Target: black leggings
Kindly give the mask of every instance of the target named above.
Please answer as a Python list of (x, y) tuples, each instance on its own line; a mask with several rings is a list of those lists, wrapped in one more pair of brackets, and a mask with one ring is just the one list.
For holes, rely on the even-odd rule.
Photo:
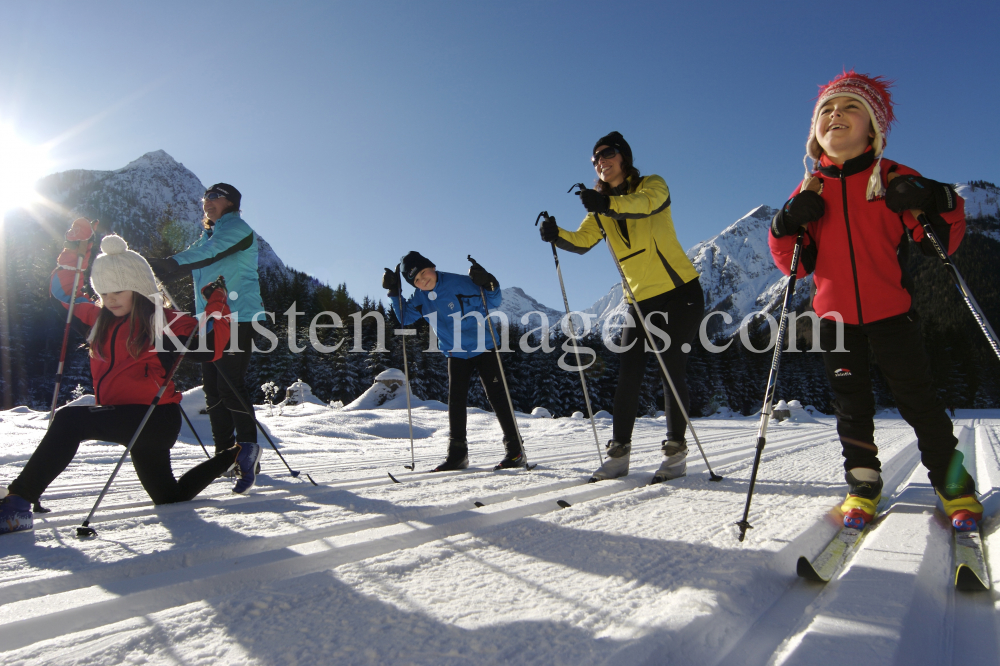
[(950, 466), (962, 463), (961, 453), (954, 451), (957, 443), (950, 420), (932, 385), (929, 361), (925, 349), (918, 316), (915, 311), (864, 325), (844, 325), (843, 352), (836, 351), (836, 322), (826, 319), (820, 321), (820, 338), (827, 375), (836, 399), (834, 404), (838, 433), (842, 444), (845, 470), (862, 467), (881, 470), (877, 447), (874, 442), (874, 419), (876, 408), (870, 371), (870, 357), (874, 357), (893, 394), (901, 416), (914, 429), (923, 464), (928, 470), (931, 483), (938, 488), (944, 484)]
[[(238, 442), (257, 442), (257, 428), (254, 416), (248, 413), (244, 405), (252, 405), (251, 397), (245, 386), (245, 375), (251, 358), (253, 333), (252, 322), (239, 322), (238, 327), (238, 352), (225, 351), (217, 362), (202, 364), (203, 376), (203, 385), (216, 453), (228, 449)], [(233, 391), (226, 379), (232, 383), (239, 395)], [(225, 373), (224, 379), (219, 373)]]
[(521, 449), (513, 414), (510, 409), (499, 368), (499, 361), (496, 350), (491, 349), (471, 358), (448, 357), (449, 389), (448, 405), (449, 409), (450, 440), (454, 444), (467, 442), (467, 407), (469, 386), (472, 373), (477, 370), (488, 400), (498, 419), (504, 435), (504, 444), (508, 453), (518, 454)]
[[(640, 302), (640, 308), (654, 326), (666, 332), (670, 338), (670, 346), (660, 354), (681, 399), (685, 412), (689, 407), (689, 395), (686, 380), (686, 369), (690, 348), (686, 352), (681, 347), (694, 341), (704, 313), (704, 295), (698, 278), (676, 289)], [(614, 399), (613, 426), (613, 437), (616, 442), (630, 443), (638, 408), (640, 390), (647, 363), (646, 339), (633, 304), (629, 305), (629, 314), (637, 326), (623, 328), (620, 346), (625, 347), (634, 341), (631, 348), (619, 355), (620, 364), (619, 377)], [(666, 409), (667, 439), (681, 442), (685, 441), (686, 423), (682, 412), (664, 380)], [(659, 349), (664, 342), (654, 335), (654, 341)]]
[[(76, 454), (80, 443), (86, 440), (97, 440), (127, 445), (149, 407), (145, 405), (120, 405), (111, 407), (66, 406), (58, 410), (49, 429), (19, 475), (8, 487), (9, 492), (35, 503), (52, 481), (65, 470)], [(180, 407), (176, 403), (156, 406), (131, 451), (130, 456), (140, 482), (155, 504), (164, 504), (191, 500), (235, 462), (238, 449), (233, 448), (218, 454), (194, 467), (177, 480), (172, 473), (170, 453), (181, 427)]]

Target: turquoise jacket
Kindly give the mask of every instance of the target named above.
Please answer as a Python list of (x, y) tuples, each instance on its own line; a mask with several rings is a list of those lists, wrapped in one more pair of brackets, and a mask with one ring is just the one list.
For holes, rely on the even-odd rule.
[(255, 233), (236, 211), (222, 215), (211, 230), (206, 230), (190, 247), (172, 257), (184, 269), (191, 270), (195, 288), (196, 314), (203, 313), (207, 304), (200, 289), (222, 275), (229, 291), (229, 304), (235, 322), (249, 322), (256, 318), (261, 318), (264, 309), (260, 289), (258, 270), (258, 241)]
[[(481, 294), (485, 292), (486, 304), (492, 312), (501, 305), (502, 295), (499, 286), (495, 290), (482, 292), (468, 276), (437, 271), (438, 279), (434, 289), (428, 292), (417, 289), (412, 297), (408, 300), (399, 296), (390, 296), (391, 305), (402, 325), (413, 324), (422, 317), (427, 318), (437, 336), (439, 349), (449, 356), (461, 358), (472, 358), (495, 346), (486, 324), (479, 324), (480, 320), (473, 315), (466, 317), (462, 316), (475, 312), (485, 316), (486, 312)], [(455, 343), (455, 322), (460, 321), (459, 344)], [(494, 328), (499, 337), (498, 321), (493, 317)], [(402, 300), (403, 313), (399, 314), (400, 300)], [(484, 343), (480, 349), (480, 338)]]

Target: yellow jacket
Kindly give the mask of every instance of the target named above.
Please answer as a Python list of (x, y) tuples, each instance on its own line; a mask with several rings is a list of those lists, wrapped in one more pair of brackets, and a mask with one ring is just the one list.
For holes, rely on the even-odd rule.
[[(684, 252), (677, 239), (670, 210), (670, 194), (665, 182), (659, 175), (651, 175), (636, 180), (629, 178), (629, 194), (610, 197), (610, 213), (599, 215), (611, 247), (621, 264), (628, 283), (639, 302), (670, 291), (699, 277), (698, 273)], [(589, 213), (575, 232), (560, 228), (556, 247), (583, 255), (603, 238), (594, 215)]]

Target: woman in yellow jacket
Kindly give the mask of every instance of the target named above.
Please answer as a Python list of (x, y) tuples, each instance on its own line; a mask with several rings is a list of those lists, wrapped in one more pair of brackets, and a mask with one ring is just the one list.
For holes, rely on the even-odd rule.
[[(555, 243), (561, 249), (581, 254), (589, 250), (602, 239), (595, 215), (599, 215), (612, 249), (620, 262), (627, 281), (650, 325), (668, 333), (670, 340), (666, 350), (662, 350), (663, 341), (654, 337), (661, 349), (661, 355), (686, 409), (689, 401), (685, 373), (688, 354), (704, 313), (704, 297), (698, 274), (677, 240), (670, 209), (670, 195), (664, 179), (656, 175), (642, 177), (633, 164), (631, 148), (619, 132), (613, 132), (598, 140), (594, 147), (592, 159), (598, 178), (594, 189), (583, 190), (579, 195), (588, 214), (575, 233), (558, 227), (554, 220), (547, 220), (541, 227), (542, 241)], [(608, 460), (593, 474), (592, 481), (621, 477), (628, 473), (632, 433), (638, 408), (638, 399), (649, 350), (634, 305), (630, 303), (626, 325), (622, 330), (619, 379), (613, 406), (613, 439), (607, 443)], [(662, 445), (665, 459), (653, 478), (653, 484), (686, 474), (686, 423), (683, 412), (665, 387), (667, 436)]]

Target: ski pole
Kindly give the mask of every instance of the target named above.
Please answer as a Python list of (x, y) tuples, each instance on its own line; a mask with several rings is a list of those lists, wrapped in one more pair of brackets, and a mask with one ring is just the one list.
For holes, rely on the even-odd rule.
[[(49, 426), (51, 426), (57, 404), (60, 391), (67, 352), (69, 332), (71, 327), (73, 314), (76, 302), (76, 293), (79, 286), (83, 271), (83, 265), (85, 253), (89, 261), (89, 248), (86, 253), (80, 252), (78, 256), (74, 279), (66, 321), (57, 371), (54, 391), (49, 414)], [(92, 224), (91, 240), (95, 234), (100, 220), (95, 220)]]
[[(986, 338), (989, 345), (997, 356), (1000, 357), (1000, 347), (996, 335), (982, 310), (962, 276), (951, 260), (944, 247), (923, 211), (918, 209), (911, 209), (911, 213), (921, 224), (925, 234), (929, 240), (938, 256), (948, 271), (951, 278), (976, 322)], [(898, 177), (898, 173), (891, 173), (887, 176), (889, 182)]]
[[(64, 331), (54, 390), (49, 414), (48, 427), (51, 427), (57, 405), (60, 392), (68, 346), (68, 339), (74, 310), (76, 302), (76, 293), (79, 286), (83, 271), (83, 265), (85, 254), (89, 261), (89, 249), (86, 253), (79, 253), (77, 262)], [(52, 511), (42, 506), (39, 499), (33, 503), (33, 513), (49, 513)], [(91, 239), (96, 233), (96, 229), (100, 222), (96, 219), (92, 224)]]
[(182, 416), (192, 432), (208, 458), (210, 459), (211, 457), (197, 432), (182, 406), (178, 403), (179, 408)]
[[(604, 463), (594, 415), (587, 387), (584, 373), (575, 336), (574, 334), (571, 339), (581, 381), (582, 389), (591, 424), (599, 459), (599, 465)], [(572, 324), (571, 313), (555, 242), (552, 241), (551, 248), (564, 301), (564, 305), (571, 328)], [(542, 211), (536, 219), (534, 226), (538, 226), (539, 219), (545, 218), (546, 220), (553, 219), (546, 211)]]
[(178, 356), (166, 376), (162, 385), (155, 396), (121, 457), (87, 517), (77, 529), (77, 537), (84, 537), (96, 536), (96, 530), (89, 526), (91, 520), (129, 453), (139, 437), (166, 389), (170, 384), (176, 371), (188, 350), (189, 344), (200, 328), (196, 326), (188, 336), (183, 345)]
[[(411, 466), (403, 466), (406, 468), (415, 471), (415, 460), (411, 405), (406, 346), (406, 335), (401, 335), (405, 383), (407, 410), (411, 451)], [(403, 309), (403, 304), (401, 290), (401, 284), (400, 265), (398, 264), (396, 269), (397, 287), (400, 290), (398, 294), (400, 313), (400, 324), (402, 327)]]
[[(522, 437), (517, 424), (515, 411), (513, 405), (511, 396), (500, 356), (500, 352), (494, 329), (490, 317), (490, 312), (486, 300), (483, 288), (479, 287), (484, 310), (485, 310), (487, 324), (494, 344), (494, 348), (504, 388), (515, 429), (521, 448), (522, 454), (525, 458), (525, 468), (530, 471), (534, 466), (528, 464), (528, 458)], [(468, 254), (467, 259), (474, 265), (478, 263)]]
[[(805, 228), (800, 228), (797, 236), (790, 267), (790, 272), (786, 285), (778, 331), (761, 413), (754, 461), (742, 520), (736, 523), (740, 531), (738, 541), (743, 542), (747, 529), (752, 529), (748, 517), (753, 492), (763, 450), (766, 443), (766, 433), (770, 418), (776, 390), (780, 360), (787, 327), (787, 313), (797, 280), (797, 271), (804, 240)], [(817, 177), (809, 176), (801, 189), (820, 193), (822, 189), (821, 183)]]
[[(216, 365), (215, 370), (223, 379), (226, 382), (233, 394), (235, 394), (246, 411), (253, 419), (256, 426), (264, 436), (277, 454), (288, 470), (293, 478), (297, 478), (301, 472), (291, 468), (268, 434), (256, 418), (255, 412), (247, 403), (243, 396), (237, 390), (232, 382), (224, 371), (220, 367)], [(305, 475), (314, 486), (319, 486), (307, 472)]]
[(757, 438), (756, 450), (742, 520), (736, 523), (740, 532), (737, 540), (743, 542), (747, 529), (752, 529), (752, 525), (747, 521), (753, 492), (762, 454), (766, 441), (766, 433), (770, 418), (777, 385), (778, 372), (783, 344), (787, 328), (787, 314), (797, 279), (797, 271), (804, 238), (804, 230), (800, 228), (796, 241), (790, 267), (790, 273), (786, 286), (777, 336), (763, 402)]
[[(710, 481), (721, 481), (723, 477), (715, 474), (710, 465), (704, 450), (697, 435), (696, 431), (671, 377), (651, 335), (645, 325), (645, 319), (638, 301), (627, 280), (622, 266), (610, 243), (605, 229), (598, 214), (594, 213), (594, 217), (620, 275), (623, 285), (623, 289), (631, 300), (640, 321), (640, 326), (643, 330), (650, 347), (653, 351), (670, 388), (677, 405), (683, 416), (700, 451), (710, 475)], [(579, 183), (570, 188), (571, 193), (574, 188), (580, 187), (581, 191), (587, 189), (584, 184)]]

